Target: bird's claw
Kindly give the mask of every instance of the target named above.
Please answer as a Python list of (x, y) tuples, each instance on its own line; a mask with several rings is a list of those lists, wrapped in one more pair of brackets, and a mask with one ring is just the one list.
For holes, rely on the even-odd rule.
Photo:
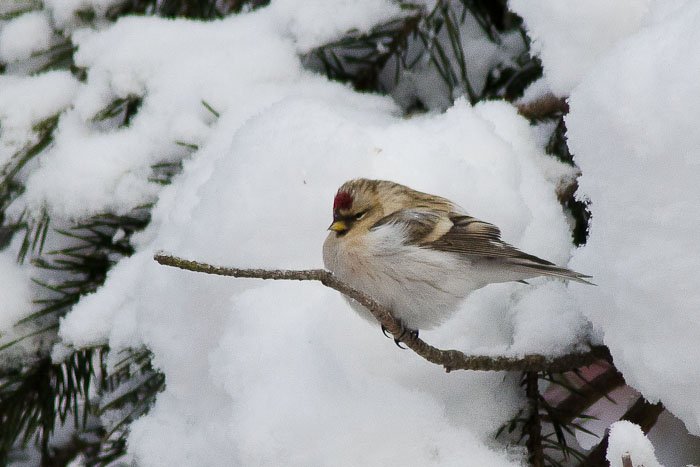
[(391, 338), (392, 337), (391, 335), (387, 333), (387, 329), (382, 323), (381, 328), (382, 332), (387, 338)]
[[(402, 330), (399, 336), (394, 338), (394, 341), (397, 346), (402, 349), (406, 349), (406, 347), (401, 345), (401, 341), (407, 334), (413, 338), (417, 338), (419, 334), (419, 330), (413, 330), (406, 328), (402, 323)], [(386, 332), (388, 331), (385, 326), (381, 325), (382, 331), (386, 337), (394, 337)]]

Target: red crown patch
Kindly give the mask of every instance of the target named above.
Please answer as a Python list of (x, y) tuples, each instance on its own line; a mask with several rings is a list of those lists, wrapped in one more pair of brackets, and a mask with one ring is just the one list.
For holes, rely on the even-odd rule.
[(349, 193), (345, 192), (338, 192), (334, 198), (333, 209), (335, 211), (339, 209), (343, 209), (346, 210), (351, 208), (353, 202), (353, 198)]

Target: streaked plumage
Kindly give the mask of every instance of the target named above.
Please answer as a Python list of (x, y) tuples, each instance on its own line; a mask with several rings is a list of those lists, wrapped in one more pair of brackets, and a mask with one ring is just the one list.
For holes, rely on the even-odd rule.
[[(334, 221), (323, 247), (324, 265), (341, 280), (366, 293), (391, 310), (410, 330), (431, 329), (449, 318), (469, 293), (490, 283), (520, 281), (542, 275), (586, 283), (586, 276), (521, 251), (500, 239), (500, 230), (495, 226), (470, 216), (461, 208), (447, 199), (413, 190), (405, 186), (387, 181), (356, 179), (347, 182), (340, 187), (334, 201)], [(352, 307), (364, 317), (374, 320), (368, 311), (352, 300)]]

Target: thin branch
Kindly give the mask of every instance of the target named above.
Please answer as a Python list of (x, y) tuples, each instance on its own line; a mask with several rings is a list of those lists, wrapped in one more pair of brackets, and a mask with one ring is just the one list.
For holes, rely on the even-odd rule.
[(588, 365), (600, 359), (611, 361), (611, 356), (606, 346), (594, 346), (586, 353), (573, 353), (553, 358), (537, 354), (526, 355), (520, 358), (466, 355), (458, 350), (441, 350), (428, 344), (418, 337), (405, 331), (401, 321), (394, 317), (390, 311), (365, 294), (340, 281), (330, 272), (322, 269), (304, 270), (285, 270), (247, 269), (222, 267), (176, 257), (157, 252), (153, 258), (160, 264), (196, 272), (242, 278), (253, 278), (275, 280), (319, 281), (324, 285), (335, 290), (356, 301), (368, 309), (377, 320), (385, 329), (420, 356), (432, 363), (443, 366), (447, 372), (459, 370), (508, 371), (538, 371), (561, 372)]
[(569, 110), (569, 107), (566, 98), (561, 98), (557, 97), (552, 94), (546, 94), (540, 98), (526, 103), (519, 104), (516, 106), (519, 114), (531, 120), (539, 120), (544, 118), (567, 114)]

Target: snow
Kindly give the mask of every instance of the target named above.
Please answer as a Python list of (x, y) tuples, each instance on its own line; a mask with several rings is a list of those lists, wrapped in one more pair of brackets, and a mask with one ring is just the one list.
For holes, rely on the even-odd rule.
[(97, 18), (102, 18), (109, 9), (109, 8), (120, 4), (120, 0), (44, 0), (43, 2), (46, 8), (50, 13), (54, 23), (59, 30), (72, 30), (81, 26), (81, 22), (78, 14), (81, 12), (93, 12)]
[(509, 0), (509, 7), (524, 19), (528, 35), (532, 40), (531, 50), (541, 57), (544, 68), (544, 75), (556, 95), (565, 96), (569, 94), (598, 60), (616, 43), (637, 30), (643, 23), (651, 0), (621, 0), (612, 2), (605, 0)]
[(577, 2), (512, 0), (510, 6), (524, 17), (529, 34), (543, 62), (545, 77), (555, 94), (569, 94), (570, 113), (566, 118), (568, 143), (583, 174), (580, 181), (579, 197), (590, 200), (593, 218), (587, 245), (576, 253), (571, 267), (592, 274), (599, 286), (595, 293), (574, 288), (576, 301), (593, 325), (597, 334), (610, 349), (617, 367), (624, 373), (626, 381), (651, 401), (659, 400), (696, 435), (700, 435), (700, 399), (696, 390), (700, 382), (696, 356), (700, 351), (697, 311), (700, 306), (697, 278), (700, 250), (694, 234), (699, 226), (695, 215), (700, 197), (696, 182), (700, 169), (695, 153), (700, 142), (693, 125), (699, 119), (695, 77), (700, 71), (697, 25), (700, 20), (700, 5), (690, 1), (631, 0), (611, 3), (599, 1)]
[(280, 0), (273, 3), (270, 8), (273, 15), (278, 29), (286, 36), (292, 40), (299, 53), (305, 53), (322, 44), (329, 43), (340, 38), (346, 33), (351, 30), (358, 33), (369, 33), (372, 27), (404, 16), (408, 13), (400, 8), (399, 3), (386, 0), (308, 0), (301, 2), (294, 0)]
[(690, 432), (700, 436), (700, 374), (696, 357), (700, 351), (700, 323), (697, 319), (700, 297), (697, 276), (700, 254), (695, 232), (698, 226), (696, 213), (700, 194), (697, 184), (700, 166), (695, 155), (700, 139), (692, 126), (700, 117), (700, 105), (692, 76), (700, 72), (700, 54), (689, 53), (687, 44), (697, 44), (700, 39), (696, 26), (700, 20), (700, 5), (688, 1), (686, 7), (619, 43), (589, 74), (573, 92), (570, 99), (571, 110), (567, 118), (569, 144), (583, 173), (579, 183), (583, 195), (590, 198), (594, 218), (588, 244), (578, 252), (572, 265), (593, 275), (600, 286), (596, 294), (577, 293), (581, 308), (601, 332), (627, 382), (652, 401), (661, 400), (670, 411), (684, 421)]
[[(87, 86), (81, 87), (71, 110), (61, 119), (52, 149), (42, 159), (40, 169), (32, 173), (28, 181), (27, 203), (34, 211), (48, 207), (51, 214), (67, 218), (77, 218), (108, 211), (124, 213), (135, 207), (152, 201), (161, 186), (149, 180), (152, 165), (163, 161), (180, 159), (185, 151), (176, 141), (198, 145), (208, 133), (213, 116), (202, 104), (202, 99), (223, 113), (231, 102), (236, 102), (238, 119), (246, 119), (260, 106), (276, 98), (272, 83), (295, 79), (301, 72), (290, 45), (273, 35), (270, 22), (246, 25), (234, 17), (210, 27), (203, 23), (179, 21), (159, 21), (153, 18), (126, 18), (102, 33), (87, 31), (74, 35), (79, 48), (76, 58), (77, 65), (89, 68)], [(133, 96), (143, 96), (143, 104), (128, 128), (96, 132), (93, 117), (115, 99)], [(143, 31), (141, 39), (154, 45), (147, 48), (122, 39), (136, 29)], [(179, 56), (192, 65), (184, 69), (168, 54), (163, 55), (162, 49), (175, 47)], [(245, 76), (237, 89), (231, 86), (231, 76)], [(226, 64), (216, 73), (211, 73), (208, 62)], [(270, 60), (260, 63), (258, 52)], [(204, 49), (211, 51), (205, 55), (200, 52)], [(190, 37), (199, 37), (194, 43)]]
[(623, 467), (622, 456), (628, 453), (634, 466), (655, 467), (662, 467), (654, 455), (654, 449), (651, 443), (646, 437), (639, 426), (628, 421), (620, 421), (614, 423), (610, 426), (609, 441), (606, 457), (609, 462), (611, 467)]
[(0, 164), (4, 164), (15, 152), (22, 148), (25, 144), (34, 140), (33, 126), (45, 119), (57, 114), (69, 106), (77, 91), (79, 83), (68, 71), (52, 71), (39, 75), (30, 77), (0, 76), (0, 124), (2, 128), (0, 135)]
[(28, 58), (32, 53), (48, 49), (51, 43), (53, 32), (48, 17), (44, 11), (35, 11), (23, 14), (0, 26), (0, 60), (9, 62)]

